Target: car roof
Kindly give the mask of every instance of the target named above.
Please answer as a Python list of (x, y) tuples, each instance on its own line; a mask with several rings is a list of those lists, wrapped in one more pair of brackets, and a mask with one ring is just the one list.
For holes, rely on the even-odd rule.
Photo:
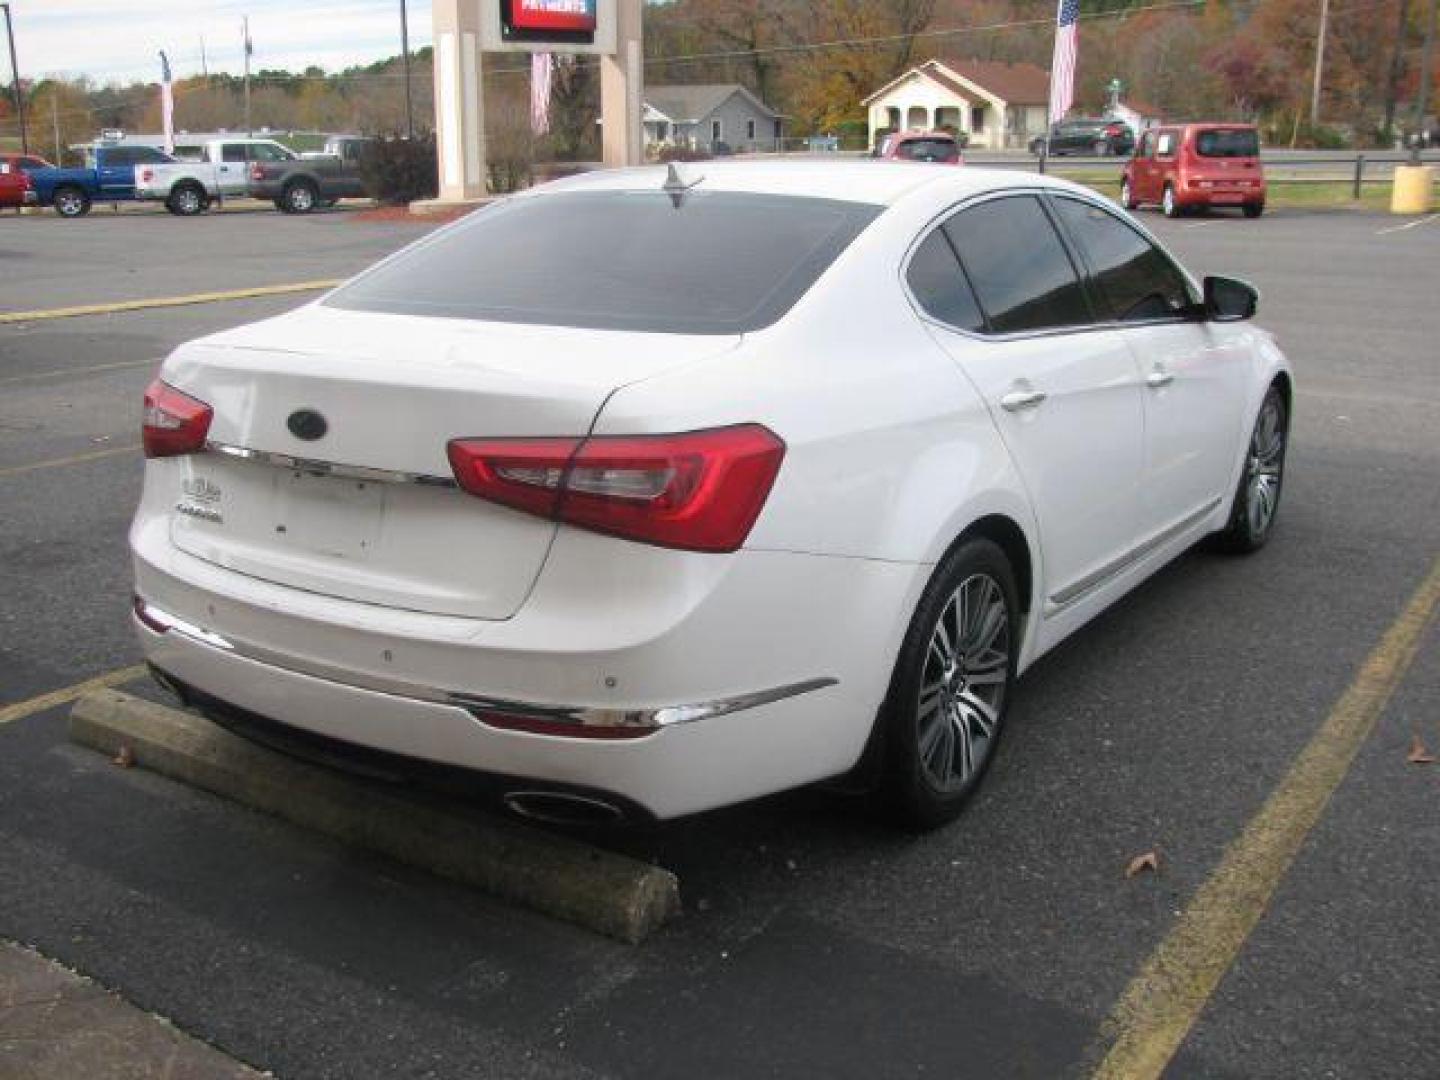
[[(1007, 188), (1043, 186), (1070, 189), (1074, 185), (1030, 172), (987, 168), (937, 169), (931, 164), (863, 158), (836, 161), (812, 157), (786, 161), (692, 162), (677, 165), (683, 183), (696, 183), (704, 190), (769, 194), (890, 205), (923, 188), (942, 183), (958, 198)], [(668, 174), (667, 166), (592, 171), (532, 188), (516, 198), (579, 191), (632, 191), (661, 190)]]

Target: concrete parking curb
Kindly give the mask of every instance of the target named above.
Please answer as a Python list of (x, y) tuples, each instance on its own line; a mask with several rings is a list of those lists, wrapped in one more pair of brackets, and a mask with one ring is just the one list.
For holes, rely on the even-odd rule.
[(308, 828), (626, 942), (639, 942), (680, 911), (678, 880), (669, 871), (504, 819), (425, 805), (353, 777), (302, 762), (246, 741), (189, 713), (112, 690), (100, 690), (78, 699), (70, 715), (70, 739), (115, 757), (128, 747), (127, 757), (138, 765)]

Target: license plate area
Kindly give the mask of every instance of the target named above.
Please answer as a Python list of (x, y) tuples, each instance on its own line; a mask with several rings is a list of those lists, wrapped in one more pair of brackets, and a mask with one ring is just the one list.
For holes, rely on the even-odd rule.
[(372, 555), (379, 542), (385, 503), (385, 485), (376, 482), (310, 475), (299, 471), (284, 471), (277, 474), (273, 528), (277, 545), (324, 556), (362, 561)]

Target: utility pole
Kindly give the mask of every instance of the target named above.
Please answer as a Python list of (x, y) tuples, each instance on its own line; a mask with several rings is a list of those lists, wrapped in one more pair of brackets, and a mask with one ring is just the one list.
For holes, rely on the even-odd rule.
[(247, 137), (253, 137), (253, 128), (251, 114), (251, 57), (253, 50), (252, 43), (248, 28), (248, 16), (244, 16), (242, 24), (244, 60), (244, 112)]
[(407, 136), (413, 140), (414, 131), (413, 100), (411, 78), (411, 59), (408, 41), (408, 25), (407, 0), (400, 0), (400, 7), (402, 46), (405, 92), (406, 120)]
[(1318, 126), (1323, 65), (1328, 25), (1329, 0), (1321, 0), (1321, 7), (1312, 92), (1310, 118), (1312, 129)]
[(12, 74), (12, 91), (20, 132), (22, 153), (29, 154), (24, 98), (21, 88), (11, 15), (9, 2), (0, 4), (4, 10)]
[(58, 164), (63, 163), (60, 130), (58, 119), (58, 95), (56, 91), (58, 83), (52, 80), (50, 98), (54, 144), (54, 162)]
[(208, 67), (205, 38), (203, 34), (199, 37), (200, 47), (200, 54), (202, 69), (202, 74), (208, 87)]

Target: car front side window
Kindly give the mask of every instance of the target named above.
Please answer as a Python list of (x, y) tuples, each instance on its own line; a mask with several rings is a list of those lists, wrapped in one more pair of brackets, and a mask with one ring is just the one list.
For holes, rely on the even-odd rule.
[(1137, 231), (1107, 211), (1089, 202), (1067, 197), (1059, 197), (1052, 200), (1060, 219), (1090, 267), (1094, 282), (1111, 317), (1123, 323), (1183, 317), (1194, 302), (1187, 282), (1168, 257)]
[(1020, 195), (993, 199), (960, 211), (943, 226), (964, 267), (993, 333), (1011, 333), (1059, 329), (1092, 323), (1094, 318), (1074, 266), (1046, 212), (1034, 195)]

